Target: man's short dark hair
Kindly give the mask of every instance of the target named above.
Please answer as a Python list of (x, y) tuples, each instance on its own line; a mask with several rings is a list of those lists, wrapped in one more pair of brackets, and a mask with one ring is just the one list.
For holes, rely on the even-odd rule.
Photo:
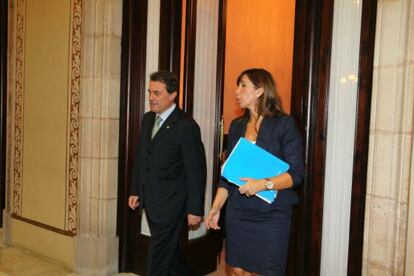
[(173, 72), (167, 71), (161, 70), (163, 71), (158, 71), (151, 74), (150, 76), (150, 80), (152, 81), (156, 81), (164, 83), (166, 85), (166, 89), (170, 94), (174, 92), (179, 92), (178, 90), (178, 86), (179, 84), (177, 78)]

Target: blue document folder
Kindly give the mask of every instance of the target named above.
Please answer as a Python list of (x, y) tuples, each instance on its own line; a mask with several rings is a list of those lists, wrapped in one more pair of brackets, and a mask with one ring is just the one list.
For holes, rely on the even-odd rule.
[[(257, 179), (262, 179), (267, 177), (271, 177), (279, 175), (285, 172), (289, 169), (289, 164), (242, 137), (238, 142), (229, 156), (223, 166), (221, 175), (230, 182), (238, 186), (242, 186), (245, 183), (238, 178), (247, 177)], [(273, 190), (263, 190), (255, 195), (270, 204), (274, 201), (277, 195), (277, 191)]]

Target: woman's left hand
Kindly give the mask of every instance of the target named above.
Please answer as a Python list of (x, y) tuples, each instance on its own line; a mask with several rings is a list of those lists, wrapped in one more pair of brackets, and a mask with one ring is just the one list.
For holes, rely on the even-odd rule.
[(249, 197), (250, 196), (252, 196), (261, 191), (265, 189), (263, 179), (241, 178), (240, 178), (241, 181), (245, 181), (246, 183), (238, 188), (240, 189), (239, 190), (240, 194), (244, 194)]

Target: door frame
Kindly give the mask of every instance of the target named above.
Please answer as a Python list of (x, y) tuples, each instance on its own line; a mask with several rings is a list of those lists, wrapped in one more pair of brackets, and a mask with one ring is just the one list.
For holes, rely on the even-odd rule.
[(136, 149), (135, 145), (140, 133), (141, 121), (145, 111), (146, 60), (147, 20), (148, 4), (148, 0), (123, 0), (121, 71), (120, 119), (119, 146), (118, 181), (117, 231), (119, 238), (119, 257), (118, 268), (120, 272), (132, 271), (134, 253), (132, 249), (133, 237), (132, 233), (139, 233), (140, 225), (139, 214), (129, 209), (128, 204), (128, 199), (130, 192), (131, 172), (133, 165), (133, 159)]
[[(310, 1), (302, 0), (296, 1), (294, 52), (293, 71), (292, 84), (292, 93), (291, 114), (295, 118), (304, 138), (305, 144), (305, 161), (306, 167), (303, 185), (299, 187), (298, 192), (300, 203), (294, 213), (289, 251), (288, 275), (320, 275), (320, 270), (322, 235), (323, 203), (325, 175), (326, 146), (329, 92), (330, 65), (332, 41), (333, 18), (334, 0), (314, 0)], [(299, 260), (298, 264), (295, 260)]]
[(362, 270), (363, 246), (364, 236), (365, 214), (366, 187), (367, 179), (370, 122), (372, 91), (374, 55), (375, 49), (376, 20), (377, 16), (377, 0), (364, 0), (362, 8), (361, 29), (359, 60), (359, 67), (357, 95), (356, 125), (355, 134), (352, 185), (351, 210), (350, 221), (348, 251), (348, 275), (362, 275)]
[[(319, 275), (320, 267), (323, 207), (323, 190), (325, 163), (329, 79), (330, 59), (332, 39), (333, 15), (333, 0), (297, 0), (295, 10), (294, 58), (292, 72), (292, 95), (291, 114), (295, 119), (304, 139), (306, 148), (306, 173), (304, 183), (299, 187), (298, 192), (301, 204), (295, 209), (293, 217), (287, 269), (287, 275)], [(226, 12), (227, 0), (221, 0), (221, 8), (218, 44), (217, 104), (220, 108), (220, 116), (223, 108), (224, 73), (226, 22)], [(216, 132), (219, 133), (220, 125), (216, 120)]]
[[(292, 87), (292, 113), (304, 137), (306, 148), (306, 174), (304, 183), (298, 190), (301, 203), (294, 213), (289, 252), (288, 275), (319, 275), (320, 269), (323, 207), (323, 199), (327, 126), (328, 112), (330, 59), (332, 42), (333, 12), (334, 0), (296, 0), (294, 52)], [(138, 214), (134, 214), (126, 207), (129, 193), (129, 172), (132, 165), (132, 157), (135, 150), (133, 146), (139, 135), (140, 128), (139, 123), (144, 113), (145, 91), (145, 65), (146, 49), (147, 1), (124, 0), (121, 87), (120, 141), (119, 160), (118, 214), (117, 232), (120, 238), (119, 271), (131, 271), (130, 230), (138, 232), (139, 226)], [(370, 113), (377, 0), (363, 0), (360, 49), (356, 139), (355, 140), (350, 231), (348, 267), (348, 275), (360, 275), (362, 267), (362, 250), (364, 223)], [(217, 153), (219, 146), (220, 120), (223, 105), (221, 92), (224, 86), (226, 0), (220, 0), (220, 11), (218, 37), (216, 103), (218, 108), (216, 114), (216, 137), (214, 146)], [(219, 163), (214, 161), (215, 172), (219, 171)], [(213, 179), (218, 179), (218, 173), (214, 173)]]
[[(324, 185), (325, 177), (326, 145), (329, 92), (330, 64), (332, 41), (333, 18), (334, 0), (296, 0), (295, 17), (294, 53), (292, 76), (292, 95), (291, 114), (295, 119), (305, 141), (306, 148), (305, 152), (306, 172), (304, 182), (298, 189), (300, 203), (293, 216), (287, 271), (287, 275), (320, 275)], [(348, 265), (348, 275), (362, 275), (362, 259), (367, 171), (369, 139), (369, 129), (374, 53), (377, 0), (363, 0), (359, 62), (357, 120), (355, 136), (354, 163), (352, 185), (351, 216), (349, 238)], [(218, 41), (217, 97), (216, 102), (218, 109), (216, 116), (216, 137), (220, 136), (220, 119), (223, 111), (224, 71), (226, 27), (226, 12), (227, 0), (222, 0), (220, 6)], [(218, 171), (219, 165), (216, 161), (214, 172)], [(216, 140), (215, 148), (219, 148), (219, 140)], [(217, 173), (214, 179), (219, 179)]]

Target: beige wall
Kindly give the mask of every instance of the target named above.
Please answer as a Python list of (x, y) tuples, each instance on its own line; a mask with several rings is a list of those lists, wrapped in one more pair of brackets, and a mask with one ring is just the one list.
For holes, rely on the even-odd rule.
[(59, 261), (69, 267), (74, 266), (73, 237), (76, 232), (76, 190), (78, 174), (77, 154), (78, 150), (79, 71), (80, 5), (79, 0), (15, 0), (11, 2), (9, 11), (13, 26), (9, 38), (12, 43), (9, 55), (11, 82), (9, 88), (9, 150), (12, 154), (8, 157), (9, 211), (12, 215), (8, 227), (9, 242), (23, 247)]
[[(414, 15), (414, 4), (412, 0), (378, 0), (372, 99), (370, 131), (367, 189), (364, 242), (363, 265), (363, 275), (414, 275), (405, 273), (405, 265), (412, 264), (414, 258), (408, 259), (405, 253), (413, 250), (412, 234), (414, 229), (408, 229), (408, 216), (412, 216), (407, 206), (414, 204), (409, 197), (409, 192), (413, 184), (412, 165), (414, 161), (413, 150), (414, 138), (413, 134), (414, 102), (414, 27), (413, 23)], [(410, 234), (408, 242), (406, 236)]]
[(227, 133), (231, 120), (240, 115), (241, 113), (236, 101), (234, 93), (236, 89), (236, 81), (237, 77), (243, 70), (253, 67), (263, 67), (272, 73), (275, 79), (279, 93), (282, 98), (282, 103), (285, 111), (290, 112), (292, 70), (293, 56), (294, 23), (295, 7), (295, 1), (283, 1), (265, 0), (255, 1), (253, 5), (251, 0), (227, 0), (227, 7), (226, 45), (225, 62), (225, 68), (224, 103), (223, 110), (225, 133)]
[(7, 165), (7, 205), (4, 228), (6, 244), (17, 245), (57, 261), (83, 275), (112, 275), (118, 271), (118, 238), (116, 234), (118, 155), (122, 6), (122, 0), (95, 1), (83, 0), (10, 0), (9, 5), (9, 87)]
[(46, 256), (47, 258), (55, 260), (64, 265), (65, 267), (72, 268), (74, 260), (73, 238), (69, 236), (63, 235), (53, 231), (48, 231), (41, 227), (15, 219), (14, 219), (11, 226), (12, 238), (12, 243), (22, 248), (28, 249), (42, 256)]
[(38, 0), (26, 0), (26, 24), (24, 62), (25, 63), (24, 78), (23, 133), (23, 155), (22, 216), (49, 225), (62, 229), (65, 227), (66, 195), (66, 143), (68, 115), (68, 85), (70, 22), (70, 1)]

